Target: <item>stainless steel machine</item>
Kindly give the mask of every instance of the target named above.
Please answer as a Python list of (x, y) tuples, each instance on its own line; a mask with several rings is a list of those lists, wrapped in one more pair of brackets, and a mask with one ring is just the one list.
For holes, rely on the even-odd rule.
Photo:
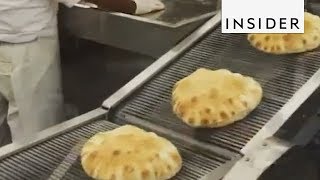
[[(133, 124), (147, 130), (153, 131), (169, 139), (177, 146), (183, 157), (183, 169), (172, 179), (191, 180), (199, 179), (216, 180), (251, 180), (258, 179), (263, 172), (289, 150), (297, 145), (302, 146), (308, 143), (320, 128), (318, 112), (320, 76), (320, 50), (301, 54), (277, 56), (269, 55), (258, 51), (251, 47), (243, 34), (221, 34), (220, 23), (221, 15), (219, 12), (204, 24), (188, 36), (106, 100), (99, 108), (42, 132), (24, 144), (12, 144), (0, 150), (0, 179), (91, 179), (83, 172), (79, 159), (79, 152), (83, 141), (100, 131), (107, 131), (124, 124)], [(264, 97), (260, 105), (245, 119), (229, 126), (217, 129), (192, 129), (181, 122), (172, 112), (170, 102), (170, 96), (172, 87), (177, 80), (188, 75), (199, 67), (215, 69), (220, 68), (225, 68), (253, 77), (260, 82), (264, 90)], [(313, 3), (311, 6), (315, 13), (320, 14), (320, 4)]]
[(216, 0), (164, 0), (163, 2), (167, 8), (164, 11), (140, 16), (129, 15), (121, 13), (112, 13), (90, 8), (61, 8), (61, 25), (71, 34), (76, 37), (94, 41), (102, 44), (109, 45), (139, 53), (153, 57), (158, 58), (202, 24), (216, 13), (215, 9), (218, 8)]

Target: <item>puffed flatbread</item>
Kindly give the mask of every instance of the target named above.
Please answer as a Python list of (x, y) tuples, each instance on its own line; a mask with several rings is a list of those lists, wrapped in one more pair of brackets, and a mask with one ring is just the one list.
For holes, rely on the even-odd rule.
[(262, 89), (259, 83), (252, 78), (237, 73), (233, 73), (226, 69), (212, 70), (200, 68), (188, 76), (182, 79), (175, 84), (172, 94), (172, 98), (173, 112), (184, 122), (190, 126), (195, 127), (212, 128), (225, 126), (235, 122), (244, 118), (254, 109), (255, 109), (262, 99)]
[(247, 38), (251, 45), (257, 49), (264, 52), (274, 54), (282, 54), (299, 53), (309, 51), (317, 48), (320, 44), (320, 17), (306, 12), (304, 14), (304, 28), (305, 32), (301, 34), (249, 34)]
[(113, 130), (99, 133), (90, 138), (83, 147), (81, 154), (81, 161), (83, 168), (88, 175), (95, 179), (112, 180), (164, 180), (172, 178), (182, 167), (182, 159), (176, 147), (170, 142), (164, 138), (160, 137), (152, 132), (148, 132), (131, 125), (126, 125)]

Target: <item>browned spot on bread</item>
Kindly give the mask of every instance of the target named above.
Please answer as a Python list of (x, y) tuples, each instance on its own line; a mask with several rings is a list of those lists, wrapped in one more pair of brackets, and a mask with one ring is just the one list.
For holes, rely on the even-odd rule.
[(264, 48), (265, 51), (269, 49), (268, 48), (266, 45)]
[(169, 171), (171, 171), (172, 167), (169, 165), (167, 165), (168, 172)]
[(185, 104), (180, 104), (180, 108), (179, 106), (180, 111), (184, 111), (186, 108)]
[(96, 151), (94, 151), (88, 155), (88, 159), (90, 159), (87, 161), (94, 161), (94, 159), (96, 159), (98, 155), (98, 152)]
[(289, 36), (288, 35), (284, 35), (283, 37), (282, 35), (282, 39), (285, 41), (289, 41)]
[(273, 51), (275, 50), (275, 47), (273, 46), (272, 45), (270, 50)]
[(318, 36), (315, 35), (313, 38), (314, 41), (318, 40)]
[(116, 180), (116, 178), (115, 174), (112, 174), (110, 178), (110, 180)]
[(307, 44), (307, 40), (305, 39), (303, 39), (302, 42), (305, 46)]
[(276, 47), (277, 52), (278, 51), (282, 50), (281, 49), (281, 48), (278, 44)]
[(177, 115), (181, 117), (184, 117), (184, 113), (185, 115), (184, 111), (184, 109), (183, 111), (180, 107), (178, 110), (177, 108)]
[(163, 176), (164, 172), (162, 171), (161, 170), (158, 174), (160, 177)]
[(217, 96), (217, 90), (213, 88), (213, 89), (210, 90), (210, 93), (209, 98), (211, 99), (215, 99)]
[(261, 48), (261, 42), (259, 41), (254, 45), (259, 48), (260, 46)]
[(229, 98), (228, 101), (231, 105), (234, 103), (232, 98)]
[(141, 174), (142, 176), (142, 178), (147, 178), (150, 174), (149, 170), (145, 169), (146, 170), (143, 170)]
[(254, 35), (250, 35), (249, 38), (250, 41), (252, 41), (256, 38), (255, 37)]
[(268, 36), (265, 36), (265, 41), (269, 41), (270, 40), (270, 36), (266, 35)]
[(157, 152), (155, 155), (155, 158), (159, 159), (160, 157), (160, 156)]
[(209, 120), (207, 119), (202, 119), (201, 122), (202, 125), (207, 125), (209, 122)]
[(232, 110), (231, 113), (234, 117), (235, 113), (234, 110), (233, 112)]
[(217, 122), (217, 120), (215, 119), (211, 119), (211, 125), (214, 124), (218, 123)]
[(183, 105), (182, 104), (178, 110), (178, 114), (180, 117), (184, 117), (185, 113), (185, 106)]
[(151, 162), (154, 160), (153, 156), (152, 158), (151, 156), (148, 160)]
[(134, 167), (127, 165), (124, 166), (124, 171), (130, 173), (134, 171)]
[(113, 155), (117, 156), (118, 155), (121, 153), (120, 150), (114, 150), (113, 153)]
[(179, 155), (178, 155), (175, 153), (171, 153), (170, 155), (172, 159), (176, 162), (180, 162), (180, 158)]
[(249, 107), (248, 106), (248, 103), (245, 101), (242, 102), (242, 103), (245, 108)]
[(210, 94), (209, 97), (211, 99), (215, 99), (216, 95), (214, 94)]
[(192, 103), (196, 103), (198, 99), (197, 97), (192, 97), (191, 100)]
[(220, 117), (224, 120), (228, 118), (228, 116), (225, 112), (221, 111), (223, 112), (220, 112)]
[(195, 123), (194, 122), (194, 118), (189, 118), (188, 122), (191, 124)]
[(132, 152), (131, 151), (127, 151), (127, 154), (131, 154)]
[(205, 108), (205, 112), (208, 114), (212, 113), (211, 112), (211, 109), (209, 108)]

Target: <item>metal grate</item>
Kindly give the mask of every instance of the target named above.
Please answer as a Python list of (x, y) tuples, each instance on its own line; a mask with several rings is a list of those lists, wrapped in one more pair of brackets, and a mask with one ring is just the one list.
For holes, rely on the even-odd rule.
[[(266, 123), (293, 95), (320, 67), (320, 49), (314, 51), (301, 54), (287, 55), (271, 55), (260, 52), (250, 46), (244, 34), (221, 34), (220, 26), (169, 66), (144, 85), (140, 90), (136, 92), (116, 109), (114, 118), (115, 122), (127, 122), (126, 117), (134, 117), (160, 125), (201, 141), (204, 141), (237, 152), (263, 127)], [(173, 114), (170, 103), (171, 99), (171, 91), (175, 82), (195, 71), (198, 67), (203, 67), (213, 69), (225, 68), (229, 70), (253, 77), (260, 82), (264, 90), (264, 96), (263, 100), (256, 110), (243, 120), (227, 127), (216, 129), (194, 129), (189, 127), (183, 123)]]
[[(69, 179), (90, 179), (83, 170), (79, 158), (80, 147), (77, 151), (72, 151), (73, 147), (77, 146), (79, 142), (85, 140), (98, 132), (103, 131), (110, 130), (117, 127), (116, 125), (104, 120), (99, 120), (59, 136), (8, 157), (0, 161), (0, 180), (15, 180), (26, 179), (30, 180), (43, 179)], [(198, 150), (172, 141), (178, 148), (183, 158), (183, 168), (174, 179), (179, 180), (191, 180), (198, 179), (202, 177), (215, 169), (219, 166), (227, 161), (227, 159), (212, 155), (196, 153)], [(69, 161), (72, 158), (66, 159), (66, 157), (74, 157), (75, 162)]]

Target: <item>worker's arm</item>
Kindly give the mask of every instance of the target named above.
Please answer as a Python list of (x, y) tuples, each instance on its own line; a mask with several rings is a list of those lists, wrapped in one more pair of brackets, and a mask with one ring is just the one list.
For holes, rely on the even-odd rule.
[(120, 12), (131, 14), (134, 14), (136, 10), (137, 7), (135, 1), (133, 0), (86, 0), (86, 1), (97, 5), (99, 8), (111, 11)]
[[(148, 13), (153, 11), (165, 9), (163, 3), (159, 0), (84, 0), (87, 2), (92, 3), (98, 6), (99, 8), (111, 11), (127, 13), (128, 14), (141, 14)], [(57, 1), (65, 4), (70, 7), (79, 2), (81, 1), (79, 0), (59, 0)]]
[[(120, 12), (131, 14), (134, 14), (136, 11), (136, 3), (132, 0), (85, 0), (85, 2), (93, 3), (94, 4), (98, 6), (99, 8), (111, 11)], [(69, 7), (71, 7), (80, 2), (82, 0), (56, 0), (59, 2), (64, 4)]]

